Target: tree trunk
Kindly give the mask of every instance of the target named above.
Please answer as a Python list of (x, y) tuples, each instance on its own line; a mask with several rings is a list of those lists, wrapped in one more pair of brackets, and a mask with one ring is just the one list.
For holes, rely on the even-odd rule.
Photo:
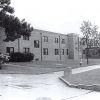
[(87, 64), (89, 63), (89, 56), (88, 58), (89, 54), (89, 47), (88, 49), (87, 47), (86, 52)]

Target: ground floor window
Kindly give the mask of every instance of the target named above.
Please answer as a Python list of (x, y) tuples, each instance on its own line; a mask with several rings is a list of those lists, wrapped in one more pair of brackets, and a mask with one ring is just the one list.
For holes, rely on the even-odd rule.
[(29, 53), (30, 52), (30, 48), (23, 48), (25, 53)]
[(83, 50), (83, 54), (85, 54), (85, 50)]
[(59, 55), (59, 49), (55, 49), (55, 55)]
[(6, 53), (13, 53), (14, 51), (14, 47), (6, 47)]
[(64, 49), (62, 49), (62, 55), (64, 55)]
[(43, 55), (48, 55), (48, 48), (43, 48)]
[(68, 55), (68, 49), (66, 49), (66, 55)]

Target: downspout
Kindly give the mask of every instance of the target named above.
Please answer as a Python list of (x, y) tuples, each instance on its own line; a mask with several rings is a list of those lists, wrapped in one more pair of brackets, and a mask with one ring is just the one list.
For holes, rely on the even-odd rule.
[(41, 62), (42, 60), (42, 33), (40, 33), (41, 45)]
[(20, 52), (20, 38), (18, 38), (18, 52)]
[(59, 51), (60, 61), (61, 59), (61, 50), (60, 39), (60, 35), (59, 38)]

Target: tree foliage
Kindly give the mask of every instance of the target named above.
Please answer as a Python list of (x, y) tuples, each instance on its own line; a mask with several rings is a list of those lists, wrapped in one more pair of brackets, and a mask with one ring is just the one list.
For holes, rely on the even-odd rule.
[(11, 4), (10, 0), (0, 0), (0, 13), (7, 13), (7, 12), (12, 14), (13, 12), (14, 14), (14, 8), (9, 5)]
[(0, 0), (0, 27), (6, 28), (5, 29), (5, 33), (6, 37), (5, 41), (14, 41), (16, 39), (21, 37), (21, 35), (31, 36), (29, 35), (31, 35), (31, 31), (33, 31), (33, 27), (28, 23), (27, 23), (24, 18), (22, 21), (17, 17), (11, 14), (15, 13), (14, 12), (14, 8), (9, 5), (11, 4), (10, 0)]
[(88, 56), (89, 48), (96, 46), (97, 48), (98, 44), (98, 29), (97, 25), (91, 25), (93, 24), (89, 21), (83, 21), (83, 22), (80, 28), (82, 33), (83, 33), (83, 36), (81, 40), (81, 46), (83, 43), (86, 47), (86, 51), (87, 63), (88, 65)]
[(83, 36), (81, 40), (81, 43), (85, 44), (87, 47), (90, 47), (98, 45), (97, 41), (98, 39), (98, 29), (97, 25), (92, 25), (90, 21), (83, 21), (83, 22), (80, 29), (81, 29), (81, 31), (83, 34)]

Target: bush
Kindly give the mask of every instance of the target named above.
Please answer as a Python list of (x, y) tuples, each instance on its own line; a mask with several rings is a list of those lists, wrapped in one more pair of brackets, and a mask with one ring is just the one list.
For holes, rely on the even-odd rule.
[(34, 54), (30, 53), (24, 53), (16, 52), (14, 53), (10, 53), (10, 60), (8, 61), (13, 62), (28, 62), (33, 60), (34, 58)]

